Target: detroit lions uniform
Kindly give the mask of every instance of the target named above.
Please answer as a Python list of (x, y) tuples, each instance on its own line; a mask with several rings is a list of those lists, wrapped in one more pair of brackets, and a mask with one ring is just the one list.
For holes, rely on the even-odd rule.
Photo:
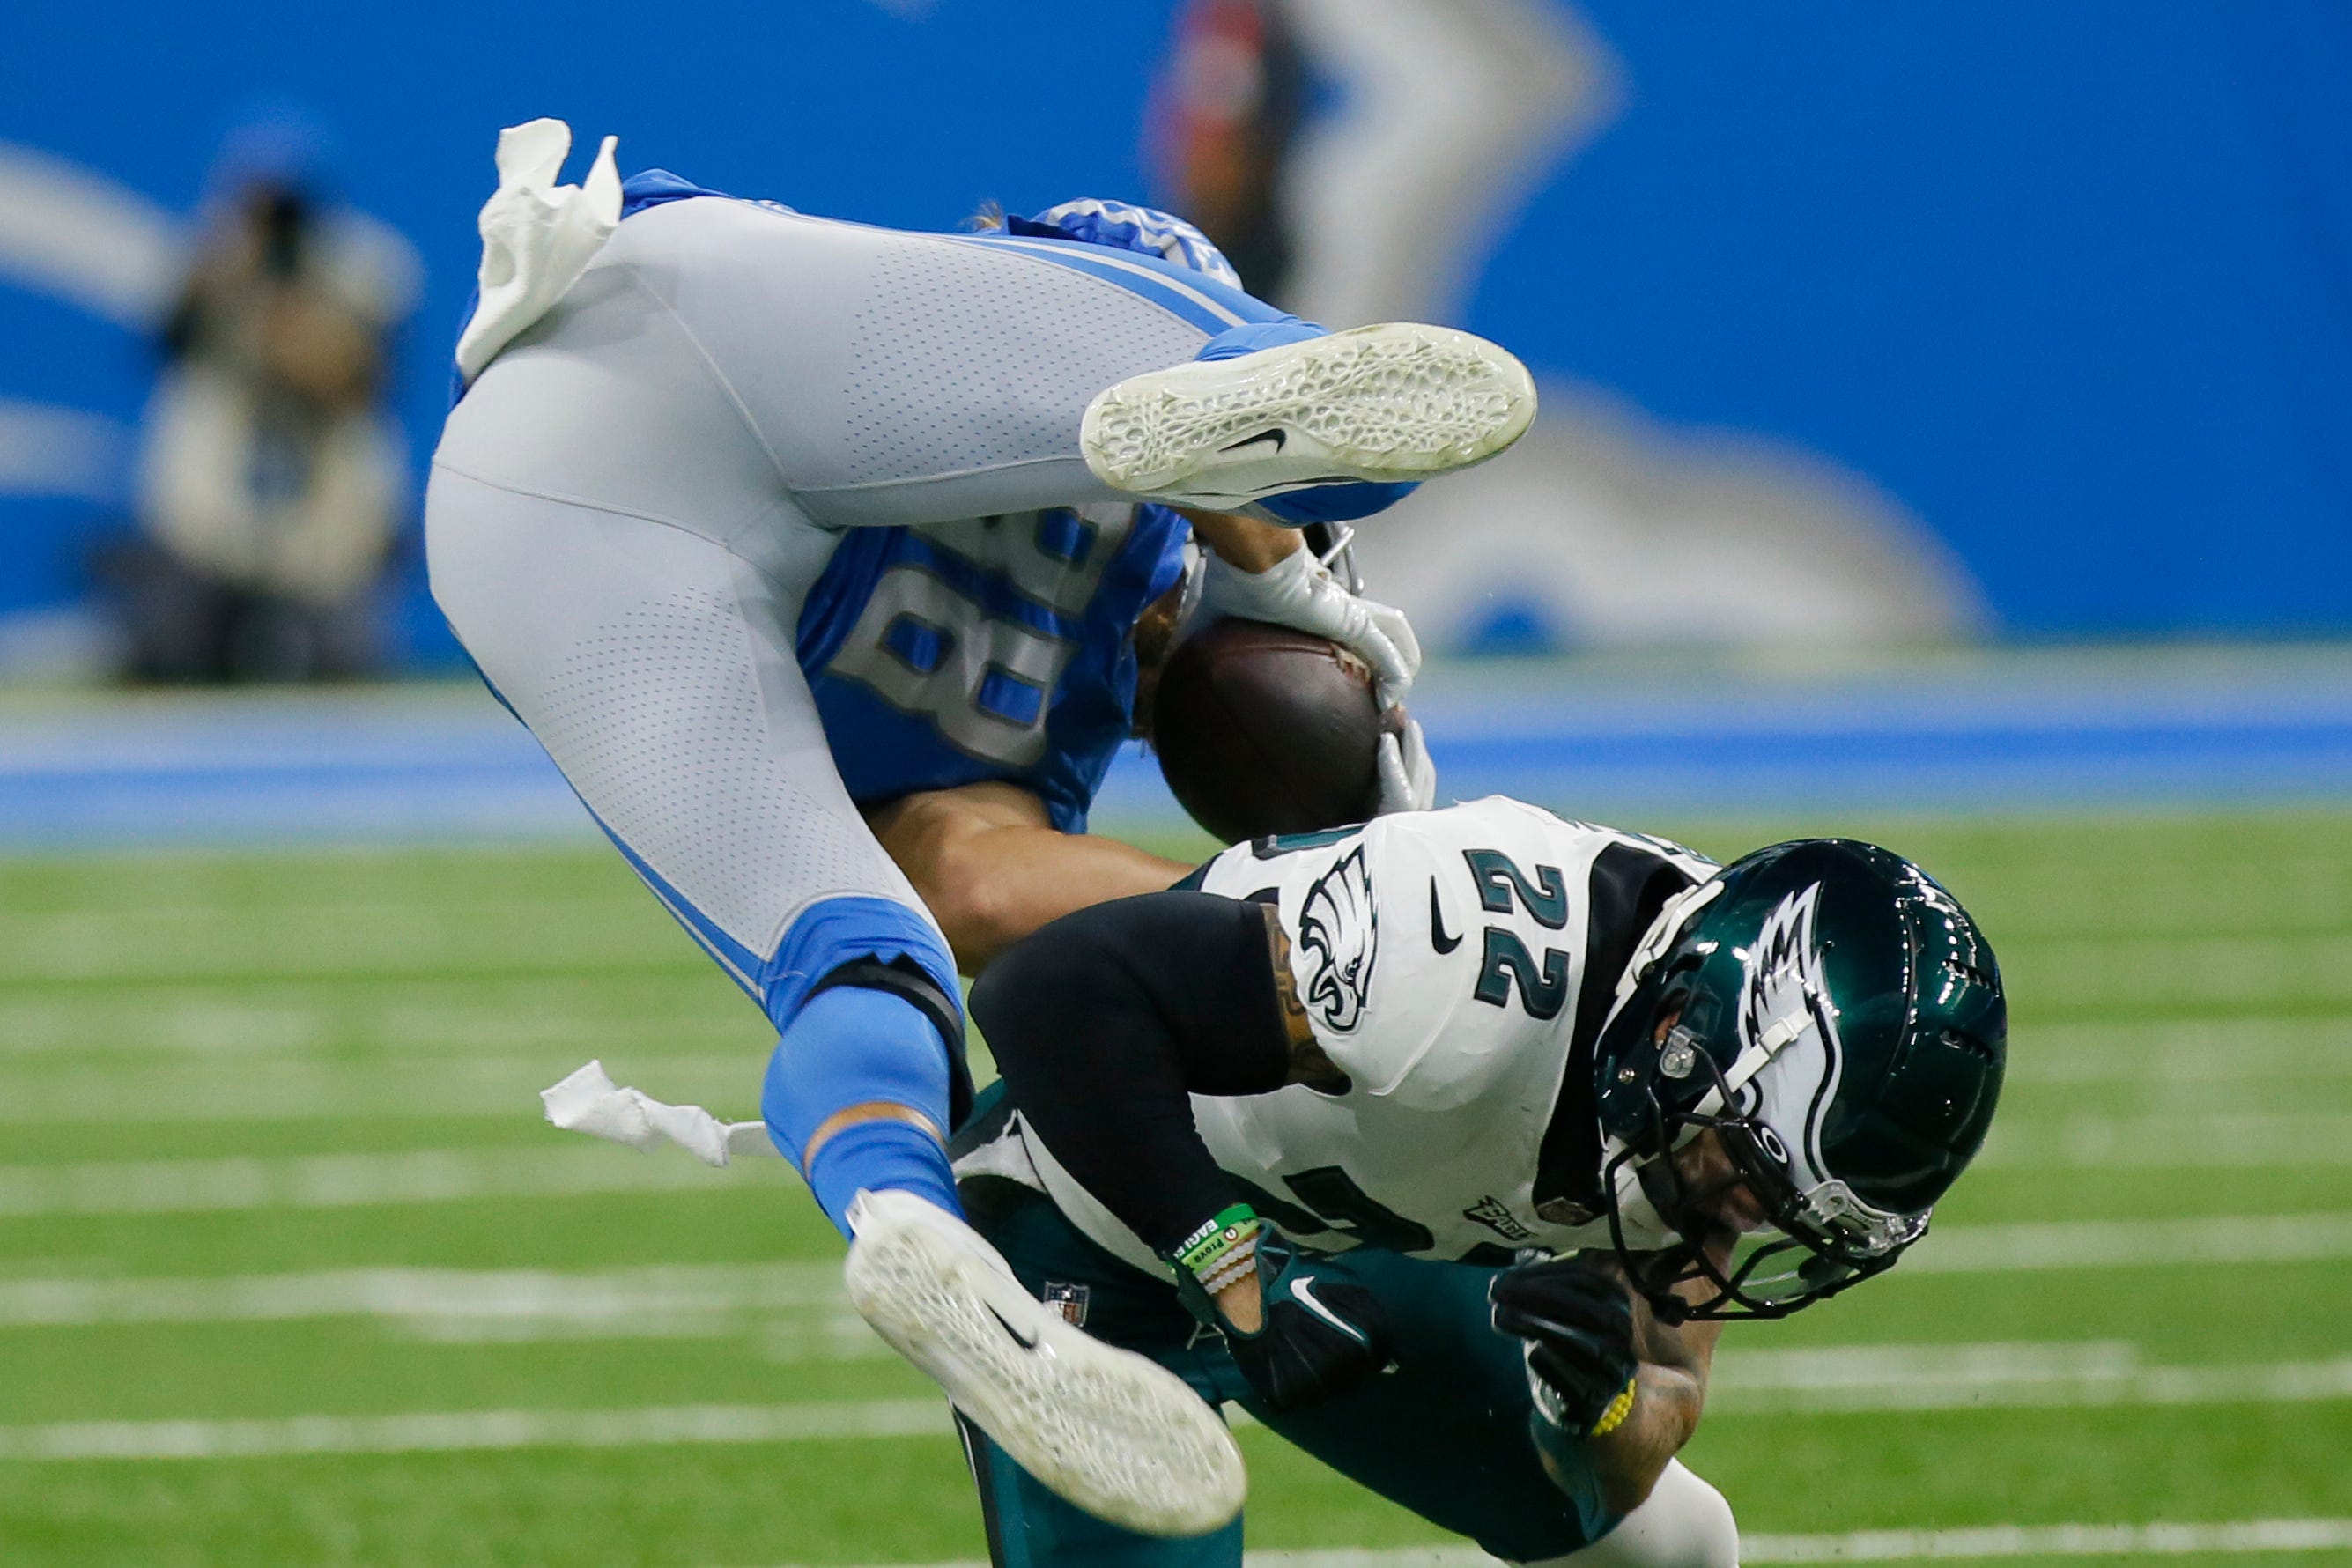
[(782, 1024), (820, 977), (854, 955), (919, 963), (951, 998), (955, 967), (935, 923), (864, 826), (856, 803), (988, 777), (1036, 787), (1059, 826), (1075, 830), (1125, 728), (1135, 673), (1125, 639), (1137, 612), (1176, 579), (1185, 529), (1174, 513), (1117, 498), (1087, 470), (1074, 435), (1088, 397), (1118, 378), (1191, 357), (1216, 331), (1286, 318), (1237, 290), (1154, 258), (1041, 238), (913, 234), (809, 217), (654, 176), (631, 181), (626, 216), (576, 285), (464, 390), (435, 457), (426, 522), (436, 597), (495, 691), (532, 728), (602, 826), (682, 922)]

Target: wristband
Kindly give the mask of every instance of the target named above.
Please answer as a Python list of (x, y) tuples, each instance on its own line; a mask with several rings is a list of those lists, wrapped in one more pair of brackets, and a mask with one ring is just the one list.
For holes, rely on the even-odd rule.
[(1586, 1436), (1591, 1437), (1602, 1436), (1615, 1430), (1630, 1416), (1637, 1398), (1638, 1373), (1604, 1409)]
[(1177, 1246), (1173, 1260), (1188, 1271), (1212, 1297), (1235, 1283), (1253, 1268), (1263, 1224), (1247, 1204), (1235, 1204), (1216, 1215)]

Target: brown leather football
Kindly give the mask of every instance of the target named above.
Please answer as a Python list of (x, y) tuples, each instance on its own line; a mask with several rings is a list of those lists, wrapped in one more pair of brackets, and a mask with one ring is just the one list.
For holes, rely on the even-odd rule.
[(1354, 824), (1371, 816), (1379, 801), (1377, 751), (1381, 733), (1402, 723), (1401, 710), (1383, 716), (1377, 704), (1371, 669), (1359, 656), (1333, 642), (1293, 629), (1255, 621), (1231, 619), (1214, 622), (1180, 643), (1160, 674), (1152, 710), (1152, 742), (1170, 789), (1196, 822), (1224, 843)]

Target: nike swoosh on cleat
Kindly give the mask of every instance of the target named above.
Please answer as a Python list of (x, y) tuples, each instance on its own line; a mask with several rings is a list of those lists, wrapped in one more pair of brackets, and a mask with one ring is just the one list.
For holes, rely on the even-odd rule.
[(1436, 882), (1433, 877), (1430, 885), (1430, 902), (1432, 942), (1435, 952), (1441, 954), (1450, 953), (1459, 946), (1463, 939), (1459, 936), (1448, 936), (1444, 931)]
[(991, 1304), (987, 1310), (1004, 1330), (1006, 1333), (1025, 1350), (1036, 1350), (1039, 1339), (1033, 1335), (1024, 1335), (1013, 1326)]
[(1286, 432), (1278, 426), (1262, 432), (1240, 441), (1232, 443), (1220, 450), (1226, 454), (1239, 453), (1262, 443), (1271, 442), (1273, 453), (1278, 455), (1286, 446)]

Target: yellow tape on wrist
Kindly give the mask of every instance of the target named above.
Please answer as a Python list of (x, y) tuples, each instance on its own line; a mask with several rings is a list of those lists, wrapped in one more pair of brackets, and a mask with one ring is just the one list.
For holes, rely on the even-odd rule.
[(1638, 1376), (1629, 1380), (1626, 1386), (1605, 1408), (1588, 1434), (1591, 1437), (1603, 1436), (1620, 1427), (1630, 1415), (1636, 1402)]

